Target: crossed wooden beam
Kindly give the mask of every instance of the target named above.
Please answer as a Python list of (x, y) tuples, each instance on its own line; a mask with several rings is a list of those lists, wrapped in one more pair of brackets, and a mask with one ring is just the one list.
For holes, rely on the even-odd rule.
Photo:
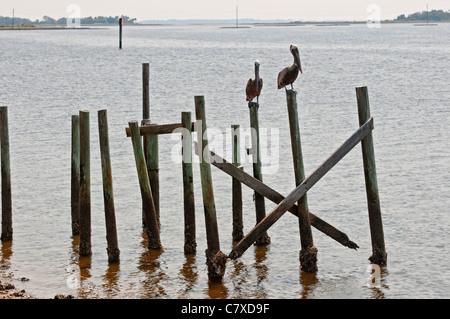
[[(296, 203), (302, 197), (333, 167), (360, 142), (374, 129), (373, 118), (369, 118), (363, 125), (339, 147), (332, 154), (286, 197), (282, 195), (262, 182), (255, 178), (213, 152), (210, 151), (211, 164), (238, 180), (260, 194), (278, 205), (261, 221), (233, 248), (228, 257), (232, 259), (239, 258), (253, 243), (260, 235), (266, 231), (288, 211), (298, 217), (298, 211)], [(355, 249), (359, 248), (357, 244), (350, 240), (346, 234), (310, 212), (309, 214), (311, 225), (338, 242), (343, 245), (350, 248)], [(140, 135), (167, 134), (173, 133), (175, 129), (183, 127), (181, 123), (150, 126), (143, 126), (139, 127)], [(198, 154), (198, 144), (194, 141), (196, 154)], [(127, 136), (132, 136), (128, 127), (126, 130)], [(192, 122), (192, 127), (195, 128), (195, 122)]]
[[(211, 151), (211, 164), (235, 178), (252, 189), (278, 205), (261, 221), (233, 248), (228, 257), (232, 259), (239, 258), (253, 243), (261, 234), (266, 232), (287, 210), (298, 217), (298, 209), (296, 203), (302, 197), (333, 167), (352, 149), (374, 129), (373, 118), (369, 118), (369, 120), (365, 123), (349, 138), (328, 158), (285, 198), (283, 196), (262, 182), (227, 161), (218, 155)], [(359, 248), (357, 244), (350, 240), (346, 234), (336, 228), (313, 214), (309, 212), (311, 225), (343, 245), (350, 248), (355, 249)], [(194, 141), (197, 154), (197, 143)]]
[[(373, 118), (369, 118), (369, 120), (365, 123), (330, 156), (285, 198), (282, 200), (282, 196), (273, 191), (273, 195), (276, 195), (277, 200), (281, 200), (275, 208), (261, 221), (233, 248), (228, 257), (234, 259), (240, 257), (252, 244), (260, 234), (268, 230), (286, 211), (296, 209), (294, 205), (301, 198), (333, 167), (374, 129)], [(311, 220), (311, 225), (325, 233), (345, 246), (355, 249), (359, 247), (354, 243), (350, 241), (346, 235), (309, 212)], [(267, 197), (268, 199), (273, 200), (272, 198)]]

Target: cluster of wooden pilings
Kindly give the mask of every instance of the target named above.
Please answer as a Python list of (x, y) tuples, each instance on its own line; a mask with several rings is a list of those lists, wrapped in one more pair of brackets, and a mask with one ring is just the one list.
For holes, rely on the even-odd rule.
[[(356, 88), (360, 128), (311, 174), (306, 176), (304, 168), (296, 96), (296, 91), (286, 90), (287, 109), (289, 116), (289, 122), (295, 181), (297, 186), (286, 198), (263, 183), (263, 177), (261, 171), (261, 156), (259, 138), (258, 103), (249, 102), (250, 121), (252, 146), (249, 150), (253, 158), (253, 176), (245, 172), (240, 162), (240, 140), (239, 125), (232, 125), (233, 156), (232, 164), (208, 149), (208, 142), (205, 100), (203, 96), (194, 96), (195, 112), (195, 122), (191, 122), (191, 112), (181, 112), (181, 123), (158, 125), (150, 122), (149, 116), (148, 85), (148, 64), (143, 64), (144, 119), (140, 128), (137, 121), (130, 121), (126, 133), (132, 140), (144, 207), (144, 221), (148, 226), (149, 248), (159, 249), (161, 245), (159, 234), (159, 209), (156, 208), (159, 203), (159, 178), (151, 175), (158, 171), (158, 148), (157, 135), (162, 134), (182, 133), (182, 157), (185, 229), (185, 253), (194, 253), (196, 249), (195, 230), (195, 211), (194, 188), (192, 172), (192, 132), (196, 130), (197, 140), (194, 144), (194, 149), (200, 160), (200, 174), (207, 245), (206, 254), (206, 263), (208, 267), (208, 276), (211, 281), (222, 281), (227, 259), (239, 258), (253, 243), (257, 245), (268, 245), (270, 241), (267, 231), (287, 210), (298, 217), (301, 243), (300, 258), (301, 270), (308, 272), (317, 272), (317, 249), (314, 245), (311, 227), (314, 227), (348, 248), (357, 249), (358, 245), (349, 239), (347, 235), (309, 211), (306, 193), (316, 183), (353, 148), (361, 142), (362, 148), (373, 253), (369, 259), (375, 263), (382, 264), (386, 263), (386, 256), (376, 176), (375, 160), (372, 141), (373, 120), (370, 116), (367, 87)], [(211, 166), (213, 165), (232, 177), (233, 240), (237, 243), (228, 255), (224, 254), (220, 248)], [(242, 183), (254, 190), (256, 225), (247, 235), (243, 235), (242, 200)], [(264, 199), (269, 199), (277, 205), (267, 216)]]
[[(72, 227), (72, 236), (80, 236), (79, 254), (82, 256), (89, 256), (92, 254), (91, 243), (91, 186), (90, 163), (90, 113), (86, 110), (80, 110), (78, 115), (72, 115), (72, 137), (71, 160), (71, 205)], [(98, 123), (103, 185), (103, 193), (105, 214), (107, 247), (108, 261), (112, 263), (120, 261), (120, 252), (118, 244), (114, 203), (112, 173), (109, 148), (109, 144), (107, 114), (107, 110), (98, 110)]]
[[(225, 272), (227, 260), (239, 258), (252, 244), (267, 245), (270, 241), (267, 231), (287, 210), (298, 218), (301, 244), (300, 259), (301, 269), (307, 272), (317, 272), (317, 249), (314, 245), (311, 227), (314, 227), (346, 247), (355, 249), (359, 246), (349, 239), (347, 235), (309, 211), (306, 193), (351, 150), (361, 142), (372, 246), (372, 255), (369, 259), (374, 263), (386, 264), (386, 255), (377, 180), (372, 133), (374, 126), (370, 111), (367, 87), (356, 87), (356, 91), (360, 128), (307, 177), (304, 168), (296, 96), (296, 91), (286, 89), (286, 96), (296, 188), (285, 197), (264, 183), (261, 171), (261, 156), (259, 138), (258, 103), (249, 102), (250, 121), (252, 146), (250, 150), (253, 158), (253, 176), (245, 172), (241, 165), (239, 125), (232, 125), (233, 158), (231, 163), (209, 150), (205, 100), (203, 96), (194, 96), (195, 122), (191, 118), (191, 112), (182, 112), (180, 122), (160, 125), (151, 122), (149, 96), (149, 64), (145, 62), (142, 66), (143, 94), (143, 118), (140, 126), (138, 121), (129, 121), (126, 135), (131, 138), (142, 199), (142, 222), (147, 234), (149, 249), (161, 249), (159, 194), (159, 151), (158, 134), (182, 134), (182, 167), (184, 203), (184, 254), (196, 254), (196, 220), (193, 169), (192, 165), (193, 147), (200, 160), (200, 174), (207, 246), (205, 253), (209, 281), (221, 281)], [(71, 196), (72, 235), (80, 237), (79, 253), (82, 257), (92, 255), (91, 237), (90, 113), (81, 109), (77, 115), (72, 115)], [(108, 261), (112, 263), (120, 260), (115, 216), (112, 175), (109, 146), (107, 110), (98, 110), (98, 120), (107, 242)], [(211, 165), (215, 166), (232, 178), (233, 240), (237, 243), (228, 255), (220, 251), (219, 230), (217, 221)], [(0, 109), (1, 168), (2, 190), (2, 228), (1, 241), (12, 240), (12, 220), (10, 158), (7, 106)], [(254, 190), (255, 197), (256, 225), (247, 235), (243, 235), (242, 198), (242, 184)], [(266, 215), (265, 199), (278, 205)], [(191, 140), (194, 130), (197, 134), (197, 142)]]

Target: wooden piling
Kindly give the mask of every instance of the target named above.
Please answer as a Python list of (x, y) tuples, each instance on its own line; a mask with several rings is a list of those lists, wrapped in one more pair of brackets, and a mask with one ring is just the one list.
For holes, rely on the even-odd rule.
[(145, 125), (144, 121), (149, 122), (150, 122), (150, 104), (149, 87), (150, 67), (149, 63), (143, 63), (142, 66), (142, 84), (143, 106), (143, 121), (142, 125)]
[[(143, 139), (145, 160), (147, 164), (147, 168), (156, 214), (158, 224), (160, 228), (160, 197), (159, 174), (159, 140), (158, 135), (144, 135)], [(150, 71), (150, 67), (149, 63), (142, 63), (142, 98), (143, 102), (142, 106), (143, 114), (143, 118), (141, 124), (143, 126), (154, 126), (157, 124), (151, 124), (150, 111), (150, 94), (149, 89)], [(145, 218), (143, 218), (143, 224), (145, 228)]]
[[(262, 166), (261, 159), (260, 143), (259, 132), (259, 123), (258, 114), (259, 104), (254, 102), (249, 102), (248, 105), (250, 112), (250, 121), (251, 133), (252, 145), (253, 169), (254, 177), (262, 182), (263, 180), (261, 168)], [(265, 207), (265, 201), (264, 196), (254, 191), (254, 197), (256, 213), (256, 223), (258, 223), (265, 218), (266, 214)], [(263, 233), (255, 242), (256, 245), (266, 245), (270, 243), (270, 238), (267, 233)]]
[(143, 208), (148, 239), (148, 248), (153, 249), (162, 249), (160, 238), (159, 226), (157, 221), (155, 208), (150, 184), (141, 140), (138, 123), (137, 121), (130, 121), (129, 125), (134, 153), (137, 171), (143, 204)]
[(192, 156), (192, 137), (191, 112), (182, 112), (181, 120), (182, 126), (184, 129), (182, 133), (182, 168), (183, 184), (184, 206), (184, 218), (185, 222), (184, 241), (184, 254), (192, 254), (196, 252), (196, 234), (195, 211), (194, 188), (193, 179)]
[(91, 247), (91, 197), (90, 190), (91, 192), (90, 177), (90, 144), (89, 111), (85, 110), (79, 110), (80, 132), (80, 193), (79, 197), (80, 231), (80, 243), (79, 252), (81, 256), (89, 256), (92, 254)]
[(80, 132), (79, 115), (72, 115), (72, 129), (71, 152), (71, 210), (72, 232), (72, 236), (79, 235), (80, 231), (80, 215), (79, 206), (80, 184)]
[[(298, 202), (298, 215), (301, 245), (300, 256), (301, 269), (307, 272), (317, 272), (317, 249), (314, 245), (309, 216), (309, 212), (307, 200), (307, 195), (305, 194)], [(286, 90), (287, 104), (289, 119), (292, 152), (296, 186), (300, 185), (305, 180), (305, 175), (301, 145), (301, 141), (298, 117), (296, 94), (295, 90)]]
[(11, 183), (10, 158), (9, 130), (8, 121), (8, 110), (7, 106), (0, 106), (0, 122), (1, 166), (2, 210), (2, 224), (1, 241), (11, 241), (13, 237), (12, 214), (12, 206)]
[(200, 161), (200, 170), (202, 190), (207, 240), (206, 261), (208, 268), (208, 276), (210, 281), (217, 282), (221, 281), (225, 270), (226, 258), (220, 250), (220, 246), (218, 229), (211, 172), (210, 159), (210, 153), (208, 143), (208, 138), (206, 132), (207, 125), (206, 125), (205, 102), (203, 96), (195, 96), (196, 126), (198, 142), (198, 153)]
[(120, 18), (119, 19), (119, 49), (122, 49), (122, 31), (123, 21), (123, 17), (122, 17)]
[(105, 214), (106, 232), (107, 246), (108, 262), (113, 263), (118, 262), (120, 258), (120, 251), (118, 246), (118, 242), (116, 224), (115, 209), (114, 205), (113, 186), (111, 163), (110, 157), (108, 128), (107, 115), (107, 110), (98, 110), (98, 122), (99, 130), (100, 148), (102, 169), (103, 189), (104, 204)]
[[(160, 200), (159, 165), (159, 140), (158, 135), (152, 135), (150, 136), (144, 136), (143, 139), (144, 145), (145, 157), (150, 185), (154, 204), (157, 222), (160, 228)], [(145, 124), (151, 126), (157, 124)]]
[[(385, 250), (384, 236), (378, 188), (376, 170), (374, 147), (372, 134), (370, 133), (361, 141), (365, 181), (369, 218), (372, 246), (372, 256), (368, 259), (372, 262), (378, 264), (386, 264), (387, 260), (387, 254)], [(362, 125), (370, 118), (370, 108), (367, 87), (357, 87), (356, 92), (358, 108), (359, 124)]]
[[(239, 180), (233, 177), (232, 180), (232, 214), (233, 218), (232, 231), (232, 235), (233, 241), (240, 241), (243, 237), (243, 221), (242, 198), (242, 186)], [(232, 135), (232, 148), (233, 156), (232, 163), (237, 167), (241, 167), (240, 156), (240, 125), (231, 125)]]

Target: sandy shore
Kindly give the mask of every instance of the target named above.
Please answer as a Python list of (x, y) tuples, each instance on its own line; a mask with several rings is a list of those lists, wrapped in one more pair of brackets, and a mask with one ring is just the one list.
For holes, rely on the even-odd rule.
[[(0, 300), (3, 299), (39, 299), (34, 297), (29, 294), (24, 290), (20, 290), (16, 288), (13, 284), (0, 281)], [(72, 299), (75, 298), (71, 295), (56, 295), (55, 294), (54, 299)]]
[(35, 299), (35, 298), (25, 292), (25, 290), (18, 290), (13, 284), (0, 281), (0, 299)]

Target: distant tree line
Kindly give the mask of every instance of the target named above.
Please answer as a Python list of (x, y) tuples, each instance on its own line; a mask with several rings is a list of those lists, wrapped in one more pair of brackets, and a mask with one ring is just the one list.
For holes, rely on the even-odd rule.
[(450, 21), (450, 9), (449, 11), (437, 10), (432, 10), (430, 11), (426, 11), (418, 12), (411, 14), (407, 15), (403, 14), (397, 17), (396, 21), (419, 21), (423, 20), (438, 21)]
[[(48, 16), (44, 16), (41, 20), (37, 19), (33, 21), (29, 19), (16, 17), (14, 19), (14, 25), (67, 25), (67, 18), (63, 18), (55, 19)], [(119, 16), (112, 17), (112, 16), (107, 17), (103, 16), (99, 16), (95, 17), (89, 16), (90, 17), (81, 18), (80, 21), (81, 24), (118, 24)], [(13, 21), (12, 17), (6, 17), (0, 16), (0, 25), (12, 25)], [(136, 23), (137, 18), (131, 18), (127, 16), (123, 16), (123, 24), (132, 24)]]

